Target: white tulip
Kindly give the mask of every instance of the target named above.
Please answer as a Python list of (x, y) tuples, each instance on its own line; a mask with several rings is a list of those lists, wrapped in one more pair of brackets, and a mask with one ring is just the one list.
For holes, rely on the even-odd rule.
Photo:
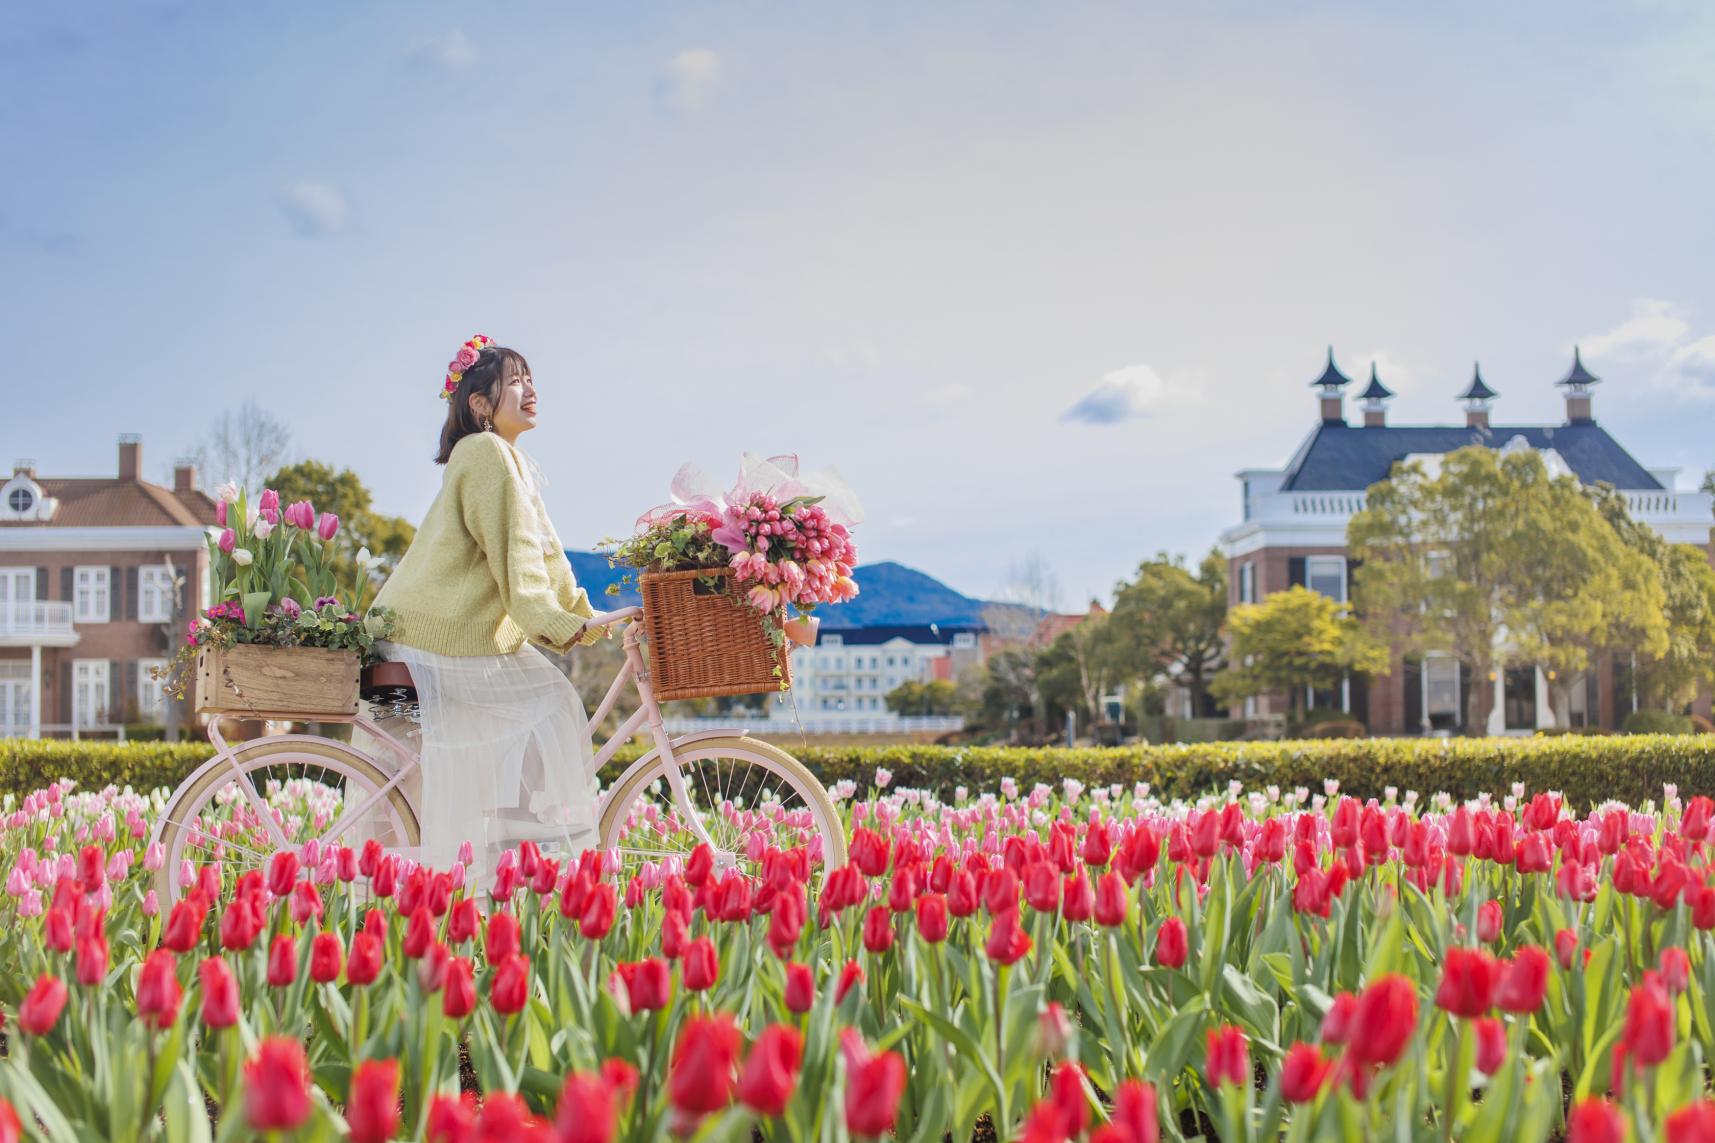
[(265, 540), (276, 526), (264, 518), (256, 520), (252, 527), (253, 535), (259, 540)]
[(221, 485), (217, 491), (218, 499), (229, 504), (234, 503), (238, 500), (240, 492), (235, 483), (229, 480)]
[(250, 566), (253, 561), (253, 555), (248, 549), (240, 548), (236, 548), (231, 554), (232, 558), (237, 565), (245, 567)]

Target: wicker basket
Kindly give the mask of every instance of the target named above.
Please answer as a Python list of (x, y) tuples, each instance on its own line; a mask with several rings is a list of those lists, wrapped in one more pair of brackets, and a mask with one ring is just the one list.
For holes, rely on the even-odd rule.
[(206, 714), (224, 713), (249, 718), (307, 718), (349, 716), (357, 713), (359, 693), (359, 658), (355, 652), (315, 648), (240, 644), (228, 647), (205, 648), (198, 655), (195, 695), (197, 713)]
[(763, 624), (779, 622), (737, 602), (733, 593), (738, 590), (730, 569), (645, 573), (639, 579), (655, 696), (661, 701), (759, 693), (778, 690), (790, 685), (790, 659), (784, 647), (777, 651)]

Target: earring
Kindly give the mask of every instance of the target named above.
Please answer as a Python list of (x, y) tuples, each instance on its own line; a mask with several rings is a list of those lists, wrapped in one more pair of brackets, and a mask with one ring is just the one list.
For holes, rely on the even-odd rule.
[(485, 416), (482, 421), (482, 427), (483, 431), (488, 432), (493, 430), (493, 421), (491, 417)]

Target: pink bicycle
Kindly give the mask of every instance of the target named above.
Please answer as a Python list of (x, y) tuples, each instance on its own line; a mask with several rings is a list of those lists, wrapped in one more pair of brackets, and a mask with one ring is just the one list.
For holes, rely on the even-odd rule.
[[(309, 734), (282, 734), (229, 744), (221, 730), (226, 715), (215, 715), (207, 733), (217, 752), (173, 791), (150, 839), (163, 847), (165, 859), (155, 886), (164, 903), (177, 899), (181, 869), (219, 861), (226, 870), (261, 868), (274, 853), (316, 841), (321, 849), (372, 837), (405, 856), (415, 856), (420, 844), (419, 814), (407, 779), (422, 765), (418, 753), (385, 725), (415, 722), (415, 692), (405, 665), (388, 662), (364, 670), (363, 694), (371, 709), (345, 717), (313, 716), (319, 721), (353, 724), (386, 749), (377, 756), (340, 741)], [(598, 769), (613, 758), (622, 746), (647, 727), (652, 748), (631, 763), (601, 795), (598, 843), (632, 869), (685, 860), (698, 843), (710, 846), (718, 868), (757, 868), (762, 847), (806, 844), (828, 871), (846, 863), (846, 848), (841, 819), (825, 788), (797, 758), (734, 727), (668, 737), (642, 648), (640, 607), (599, 615), (588, 626), (624, 625), (624, 664), (589, 721), (592, 737), (632, 683), (639, 704), (595, 753)], [(272, 717), (291, 719), (293, 712), (269, 712)]]

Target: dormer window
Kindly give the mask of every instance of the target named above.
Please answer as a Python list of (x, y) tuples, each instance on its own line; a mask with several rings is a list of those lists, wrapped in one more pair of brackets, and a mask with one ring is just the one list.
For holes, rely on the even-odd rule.
[(42, 490), (27, 472), (19, 472), (0, 486), (0, 519), (15, 521), (43, 520), (51, 518), (56, 503), (44, 497)]
[(7, 495), (7, 506), (15, 514), (22, 515), (30, 511), (36, 503), (36, 497), (33, 489), (28, 486), (20, 485), (12, 488)]

